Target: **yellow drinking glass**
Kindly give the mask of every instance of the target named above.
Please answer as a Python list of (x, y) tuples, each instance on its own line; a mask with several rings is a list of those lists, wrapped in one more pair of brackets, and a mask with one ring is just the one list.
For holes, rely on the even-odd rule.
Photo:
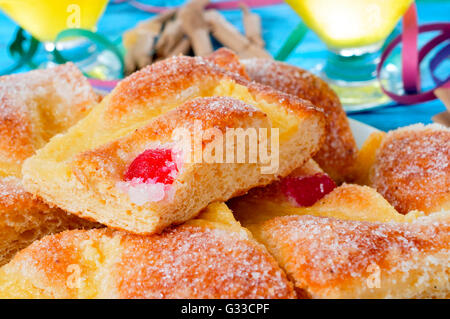
[[(0, 9), (2, 10), (19, 25), (44, 44), (46, 50), (51, 53), (56, 47), (64, 57), (76, 63), (78, 67), (86, 73), (96, 77), (105, 79), (116, 78), (121, 75), (121, 67), (120, 62), (108, 51), (100, 50), (96, 45), (84, 38), (79, 37), (66, 39), (55, 43), (58, 34), (65, 29), (72, 29), (77, 28), (95, 31), (96, 25), (106, 8), (108, 0), (0, 0)], [(50, 61), (53, 55), (49, 54)], [(43, 66), (53, 63), (51, 61)]]
[(314, 31), (327, 46), (329, 51), (326, 63), (316, 68), (321, 77), (328, 81), (338, 94), (346, 110), (359, 110), (368, 108), (388, 102), (389, 98), (384, 95), (376, 78), (376, 66), (379, 61), (380, 50), (385, 40), (395, 27), (397, 23), (414, 0), (286, 0), (309, 28)]
[(65, 29), (70, 28), (81, 28), (90, 30), (94, 30), (97, 22), (103, 13), (107, 4), (108, 0), (0, 0), (0, 8), (18, 24), (39, 40), (43, 42), (53, 42), (58, 34)]

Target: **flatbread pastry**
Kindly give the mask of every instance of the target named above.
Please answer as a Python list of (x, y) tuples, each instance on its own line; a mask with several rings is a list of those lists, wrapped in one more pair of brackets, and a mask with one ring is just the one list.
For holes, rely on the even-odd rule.
[[(227, 72), (204, 58), (177, 57), (156, 63), (132, 75), (120, 83), (113, 92), (91, 111), (89, 115), (63, 135), (54, 138), (34, 156), (26, 161), (23, 170), (25, 184), (28, 190), (52, 204), (79, 216), (97, 221), (111, 227), (141, 234), (155, 233), (172, 224), (185, 221), (193, 217), (213, 201), (223, 201), (243, 193), (256, 186), (265, 185), (289, 173), (310, 158), (320, 147), (325, 131), (324, 115), (308, 102), (255, 83), (250, 82), (234, 73)], [(268, 138), (271, 153), (278, 146), (277, 166), (270, 172), (261, 170), (263, 161), (241, 163), (237, 162), (212, 163), (185, 161), (184, 149), (172, 136), (177, 129), (187, 127), (190, 135), (194, 133), (196, 121), (202, 128), (202, 132), (214, 128), (224, 133), (229, 128), (255, 129), (259, 132), (276, 132)], [(218, 141), (212, 135), (208, 140), (203, 140), (202, 151)], [(246, 144), (243, 154), (248, 154), (250, 142)], [(263, 146), (258, 138), (258, 150)]]

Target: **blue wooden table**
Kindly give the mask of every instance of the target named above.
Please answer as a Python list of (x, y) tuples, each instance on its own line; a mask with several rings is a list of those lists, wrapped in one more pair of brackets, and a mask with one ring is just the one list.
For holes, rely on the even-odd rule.
[[(445, 109), (440, 101), (436, 101), (411, 106), (397, 105), (357, 114), (352, 114), (351, 117), (385, 131), (418, 122), (431, 123), (431, 117)], [(267, 44), (267, 48), (272, 54), (276, 53), (290, 32), (298, 23), (301, 19), (285, 4), (253, 9), (262, 17), (264, 33), (263, 37)], [(99, 22), (98, 29), (100, 33), (112, 39), (118, 39), (123, 32), (132, 27), (139, 21), (151, 17), (148, 13), (142, 12), (125, 3), (111, 4), (107, 7), (106, 12)], [(323, 43), (310, 31), (299, 47), (290, 56), (286, 62), (308, 69), (324, 59), (326, 54), (326, 49)], [(417, 1), (419, 17), (419, 23), (436, 22), (449, 22), (450, 16), (450, 1), (446, 0), (442, 1)], [(16, 27), (13, 21), (0, 12), (0, 62), (3, 67), (9, 65), (12, 61), (7, 52), (7, 46), (10, 41)], [(223, 12), (229, 21), (242, 30), (241, 13), (237, 10), (229, 10)], [(147, 1), (155, 5), (174, 4), (179, 4), (184, 1), (162, 1)], [(37, 57), (37, 61), (46, 59), (45, 54), (42, 50)], [(425, 88), (432, 83), (424, 83)]]

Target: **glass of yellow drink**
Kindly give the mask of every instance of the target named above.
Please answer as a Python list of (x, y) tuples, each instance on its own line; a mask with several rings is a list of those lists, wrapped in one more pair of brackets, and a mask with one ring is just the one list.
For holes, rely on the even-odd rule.
[(0, 0), (0, 8), (17, 23), (23, 28), (32, 34), (34, 37), (43, 42), (53, 42), (58, 34), (65, 29), (70, 28), (80, 28), (94, 30), (97, 22), (103, 13), (108, 0)]
[(379, 61), (379, 52), (385, 40), (395, 27), (398, 21), (409, 7), (414, 0), (285, 0), (299, 14), (305, 24), (318, 35), (321, 40), (327, 45), (329, 51), (326, 63), (315, 69), (336, 91), (340, 97), (342, 102), (347, 110), (360, 110), (389, 102), (389, 98), (382, 93), (380, 86), (375, 77), (376, 66)]
[[(108, 68), (114, 67), (106, 65), (99, 65), (98, 60), (105, 61), (104, 57), (99, 59), (100, 51), (97, 52), (91, 43), (83, 38), (76, 38), (55, 42), (57, 35), (62, 31), (66, 29), (80, 28), (95, 31), (97, 22), (102, 15), (109, 0), (0, 0), (0, 9), (16, 22), (19, 25), (40, 41), (44, 43), (46, 50), (50, 52), (55, 49), (55, 45), (63, 54), (65, 50), (70, 57), (83, 56), (83, 60), (76, 61), (78, 66), (88, 73), (91, 72), (98, 73), (99, 68), (102, 70), (99, 77), (108, 77)], [(90, 52), (89, 56), (89, 61), (86, 61), (85, 56), (82, 52)]]

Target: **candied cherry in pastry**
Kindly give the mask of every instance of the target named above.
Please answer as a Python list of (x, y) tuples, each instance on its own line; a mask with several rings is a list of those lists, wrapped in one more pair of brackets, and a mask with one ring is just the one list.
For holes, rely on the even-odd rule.
[(149, 149), (137, 156), (130, 165), (124, 176), (125, 181), (130, 181), (134, 179), (140, 179), (145, 183), (149, 181), (156, 183), (162, 183), (168, 185), (172, 184), (178, 172), (178, 170), (173, 153), (171, 149)]
[(122, 191), (128, 193), (130, 200), (135, 204), (140, 206), (150, 202), (157, 202), (166, 199), (171, 199), (173, 195), (173, 190), (172, 186), (179, 172), (179, 169), (182, 165), (180, 153), (168, 148), (160, 148), (156, 149), (150, 149), (143, 152), (135, 158), (129, 166), (123, 177), (123, 181), (117, 182), (117, 187)]
[(335, 182), (326, 174), (318, 173), (314, 175), (303, 177), (287, 177), (281, 180), (281, 190), (286, 196), (295, 201), (298, 206), (310, 206), (314, 204), (319, 200), (332, 191), (336, 186)]

